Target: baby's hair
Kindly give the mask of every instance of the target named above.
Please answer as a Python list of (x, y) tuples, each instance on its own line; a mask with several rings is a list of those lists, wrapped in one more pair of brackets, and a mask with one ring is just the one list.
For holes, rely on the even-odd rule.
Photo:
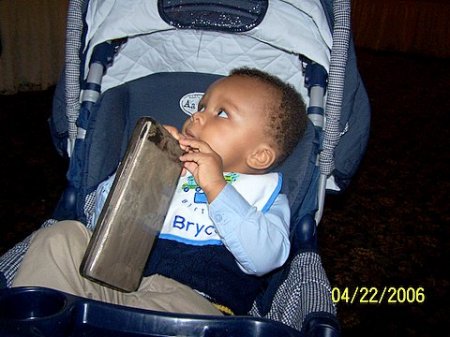
[(267, 126), (265, 131), (273, 140), (277, 147), (278, 158), (273, 166), (277, 165), (284, 161), (293, 151), (295, 147), (305, 132), (307, 119), (305, 104), (301, 96), (294, 87), (289, 84), (284, 82), (277, 77), (257, 69), (244, 67), (235, 69), (230, 72), (230, 76), (245, 76), (259, 80), (267, 84), (274, 89), (280, 94), (280, 98), (279, 103), (274, 101), (269, 108), (267, 112)]

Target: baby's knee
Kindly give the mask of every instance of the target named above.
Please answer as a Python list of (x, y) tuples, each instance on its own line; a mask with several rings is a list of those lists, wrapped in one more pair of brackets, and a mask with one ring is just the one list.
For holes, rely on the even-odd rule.
[(55, 247), (85, 247), (89, 243), (91, 232), (80, 222), (69, 220), (65, 220), (56, 223), (49, 227), (36, 231), (31, 240), (31, 247), (36, 245), (40, 247), (44, 246)]

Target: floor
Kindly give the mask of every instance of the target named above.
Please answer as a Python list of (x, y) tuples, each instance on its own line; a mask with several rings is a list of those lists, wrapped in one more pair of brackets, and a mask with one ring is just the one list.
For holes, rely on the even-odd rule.
[[(344, 336), (434, 336), (437, 328), (445, 328), (450, 314), (448, 267), (449, 255), (449, 159), (450, 66), (448, 60), (357, 50), (359, 67), (369, 93), (372, 109), (372, 129), (367, 151), (359, 170), (345, 194), (328, 198), (323, 220), (319, 227), (321, 257), (338, 302), (338, 313)], [(52, 211), (64, 187), (66, 163), (54, 150), (46, 123), (51, 110), (53, 89), (41, 92), (22, 93), (12, 96), (0, 96), (0, 166), (2, 174), (0, 178), (0, 255), (5, 252), (51, 216)], [(372, 303), (379, 300), (384, 289), (387, 294), (380, 303)]]

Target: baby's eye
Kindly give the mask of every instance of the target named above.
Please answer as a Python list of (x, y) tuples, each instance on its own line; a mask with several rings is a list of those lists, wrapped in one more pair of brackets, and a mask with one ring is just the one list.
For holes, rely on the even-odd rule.
[(220, 110), (222, 111), (219, 111), (218, 116), (222, 118), (228, 118), (228, 116), (227, 112), (223, 111), (225, 110)]

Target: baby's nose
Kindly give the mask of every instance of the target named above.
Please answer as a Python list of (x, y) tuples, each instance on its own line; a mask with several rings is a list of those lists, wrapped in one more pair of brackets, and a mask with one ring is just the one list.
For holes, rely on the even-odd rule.
[(203, 118), (201, 113), (197, 112), (193, 114), (192, 113), (191, 118), (192, 122), (203, 122)]

